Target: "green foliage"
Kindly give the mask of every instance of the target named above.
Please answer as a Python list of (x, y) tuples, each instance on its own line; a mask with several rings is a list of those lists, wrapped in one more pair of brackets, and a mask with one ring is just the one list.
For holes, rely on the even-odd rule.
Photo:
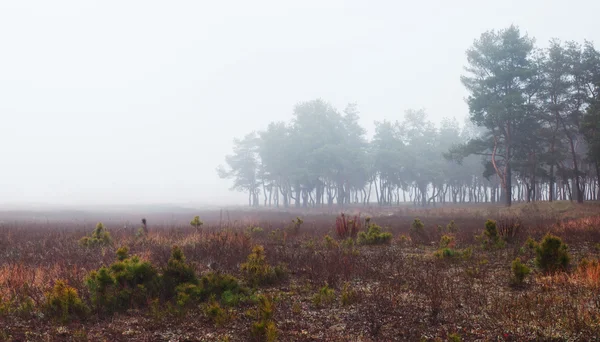
[(295, 218), (297, 219), (292, 220), (292, 225), (289, 227), (288, 228), (289, 231), (294, 234), (298, 234), (302, 225), (304, 222), (301, 218), (297, 217)]
[(497, 249), (505, 247), (505, 243), (498, 233), (497, 224), (496, 226), (496, 221), (489, 219), (485, 223), (485, 227), (484, 231), (482, 235), (478, 237), (482, 242), (484, 249)]
[(186, 263), (186, 259), (183, 252), (180, 247), (173, 245), (170, 258), (168, 261), (167, 267), (163, 270), (162, 281), (162, 286), (165, 297), (170, 298), (176, 294), (176, 288), (181, 284), (187, 283), (194, 284), (198, 284), (198, 279), (192, 266)]
[(274, 306), (272, 299), (269, 296), (263, 295), (258, 296), (258, 306), (256, 310), (256, 320), (251, 327), (251, 335), (255, 338), (271, 342), (272, 341), (276, 341), (278, 333), (277, 332), (277, 328), (273, 320)]
[(566, 244), (564, 244), (560, 238), (549, 233), (548, 233), (536, 247), (535, 249), (536, 257), (535, 261), (537, 266), (545, 273), (549, 273), (564, 270), (569, 266), (570, 260), (570, 256), (568, 252), (568, 248)]
[(327, 285), (326, 285), (320, 289), (318, 293), (314, 294), (312, 300), (313, 304), (317, 307), (321, 307), (322, 305), (326, 305), (330, 304), (334, 301), (335, 297), (335, 291), (332, 289)]
[(525, 243), (525, 246), (529, 249), (534, 251), (538, 244), (537, 243), (533, 238), (529, 237), (528, 238)]
[(259, 227), (250, 227), (246, 230), (246, 234), (249, 236), (254, 237), (261, 237), (265, 235), (265, 232), (263, 228)]
[(358, 293), (354, 290), (351, 287), (349, 283), (345, 283), (342, 289), (341, 296), (341, 304), (344, 306), (352, 305), (358, 301)]
[(530, 273), (531, 272), (530, 268), (521, 262), (520, 258), (516, 258), (512, 263), (511, 270), (512, 268), (512, 283), (515, 285), (522, 285), (525, 279)]
[(112, 241), (110, 234), (106, 229), (102, 223), (97, 223), (96, 227), (90, 236), (83, 237), (79, 242), (83, 246), (89, 247), (100, 246), (105, 246), (110, 245)]
[(417, 243), (427, 243), (428, 241), (428, 237), (423, 223), (419, 218), (415, 218), (411, 225), (411, 227), (409, 233), (411, 240)]
[(455, 249), (455, 237), (451, 235), (443, 235), (440, 239), (439, 246), (438, 250), (434, 252), (434, 256), (441, 259), (453, 259), (458, 258), (469, 259), (472, 254), (471, 248), (469, 248), (462, 250)]
[(213, 297), (211, 299), (204, 308), (204, 312), (207, 317), (217, 326), (221, 326), (226, 323), (229, 317), (226, 310), (222, 308), (219, 302)]
[(468, 248), (461, 250), (445, 247), (446, 248), (441, 248), (434, 252), (434, 256), (440, 259), (460, 259), (458, 258), (466, 259), (470, 259), (472, 255), (472, 249)]
[(51, 291), (46, 294), (46, 301), (44, 309), (49, 316), (58, 319), (64, 323), (76, 318), (82, 319), (86, 317), (89, 311), (88, 307), (83, 303), (76, 289), (68, 285), (65, 281), (57, 280)]
[(200, 220), (199, 216), (194, 216), (194, 217), (190, 223), (191, 226), (193, 227), (198, 231), (204, 223)]
[(339, 243), (334, 239), (328, 235), (325, 235), (324, 238), (325, 249), (338, 249), (339, 247)]
[(275, 267), (270, 266), (267, 262), (264, 247), (260, 245), (256, 245), (253, 249), (246, 262), (240, 265), (240, 270), (244, 275), (247, 282), (252, 286), (258, 286), (272, 284), (286, 277), (287, 271), (283, 265), (279, 265)]
[(449, 233), (456, 233), (458, 231), (458, 227), (455, 223), (454, 220), (451, 220), (449, 224), (446, 227), (446, 231)]
[(102, 267), (96, 271), (92, 271), (86, 279), (86, 284), (89, 290), (93, 306), (98, 312), (109, 313), (126, 310), (132, 307), (141, 307), (146, 305), (150, 299), (156, 296), (160, 289), (160, 281), (158, 273), (154, 266), (149, 262), (141, 260), (138, 256), (127, 256), (127, 250), (124, 248), (119, 250), (118, 260), (109, 267)]
[(370, 223), (367, 232), (362, 231), (358, 233), (358, 238), (357, 243), (363, 245), (373, 245), (386, 244), (390, 242), (392, 238), (392, 234), (388, 232), (382, 232), (381, 227), (373, 223)]
[(448, 342), (461, 342), (462, 340), (461, 336), (457, 333), (453, 333), (448, 335)]
[(443, 235), (440, 240), (439, 247), (442, 248), (454, 248), (455, 246), (455, 237), (451, 235)]
[(209, 272), (201, 277), (195, 284), (190, 282), (182, 283), (176, 288), (177, 296), (177, 303), (180, 307), (184, 307), (191, 303), (198, 303), (206, 300), (212, 297), (222, 301), (224, 305), (235, 306), (241, 300), (241, 296), (247, 293), (246, 289), (242, 287), (237, 279), (230, 275), (214, 272)]

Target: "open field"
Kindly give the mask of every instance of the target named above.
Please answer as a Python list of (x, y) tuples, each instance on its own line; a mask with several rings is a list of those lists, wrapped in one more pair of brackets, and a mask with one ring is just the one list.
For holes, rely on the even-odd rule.
[[(577, 205), (566, 202), (518, 204), (509, 209), (489, 206), (451, 206), (439, 208), (345, 208), (345, 225), (338, 216), (341, 209), (246, 210), (153, 212), (0, 212), (0, 341), (104, 341), (264, 341), (409, 341), (484, 340), (516, 341), (531, 340), (591, 340), (600, 335), (600, 266), (593, 261), (600, 258), (600, 204)], [(536, 262), (537, 248), (528, 237), (540, 242), (549, 231), (567, 243), (571, 261), (565, 268), (546, 272)], [(121, 257), (124, 272), (132, 272), (132, 279), (119, 278), (104, 292), (90, 284), (90, 273), (117, 261), (117, 250), (126, 245), (129, 255)], [(79, 241), (93, 232), (97, 222), (103, 222), (111, 237), (107, 242), (84, 245)], [(156, 272), (151, 283), (137, 278), (134, 254), (150, 264)], [(82, 302), (57, 296), (52, 290), (59, 279), (75, 289)], [(510, 265), (518, 257), (532, 272), (519, 284)], [(498, 240), (483, 233), (487, 219), (496, 220)], [(354, 236), (349, 220), (360, 213), (359, 233)], [(148, 220), (148, 234), (137, 233), (142, 216)], [(179, 246), (186, 261), (172, 256), (172, 246)], [(189, 224), (196, 214), (205, 223), (196, 228)], [(98, 300), (110, 292), (117, 296), (114, 302)], [(226, 288), (218, 288), (226, 275), (232, 275)], [(347, 226), (349, 238), (340, 237)], [(414, 222), (419, 217), (424, 227)], [(182, 270), (193, 270), (192, 276)]]

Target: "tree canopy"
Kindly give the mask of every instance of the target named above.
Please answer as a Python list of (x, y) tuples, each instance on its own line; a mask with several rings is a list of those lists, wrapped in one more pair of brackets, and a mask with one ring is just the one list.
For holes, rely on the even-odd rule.
[(233, 190), (248, 192), (248, 205), (259, 206), (261, 194), (263, 205), (286, 206), (312, 206), (378, 203), (388, 205), (410, 202), (422, 206), (448, 202), (503, 202), (566, 199), (580, 201), (599, 198), (600, 139), (600, 55), (591, 43), (562, 42), (554, 38), (545, 49), (536, 48), (534, 39), (522, 33), (518, 27), (512, 26), (505, 29), (484, 32), (467, 51), (465, 72), (461, 80), (468, 93), (469, 118), (461, 125), (455, 118), (446, 118), (436, 125), (430, 121), (425, 111), (408, 109), (400, 119), (375, 122), (373, 136), (367, 137), (367, 130), (359, 124), (360, 113), (357, 104), (350, 103), (341, 112), (322, 98), (294, 105), (291, 122), (272, 122), (262, 131), (250, 133), (241, 139), (235, 139), (233, 152), (217, 170), (220, 177), (233, 179)]

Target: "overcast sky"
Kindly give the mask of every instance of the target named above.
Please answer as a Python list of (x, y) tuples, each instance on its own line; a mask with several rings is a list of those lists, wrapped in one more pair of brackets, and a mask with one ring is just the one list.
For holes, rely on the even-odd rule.
[(456, 116), (461, 122), (466, 115), (465, 92), (459, 79), (466, 61), (465, 51), (484, 30), (504, 28), (514, 23), (543, 45), (551, 38), (600, 41), (600, 1), (366, 1), (305, 0), (301, 1), (172, 1), (8, 0), (0, 1), (0, 203), (99, 204), (154, 203), (197, 204), (245, 203), (247, 196), (228, 191), (229, 182), (218, 179), (215, 169), (230, 151), (232, 138), (266, 127), (271, 120), (290, 120), (293, 104), (321, 97), (341, 109), (349, 102), (358, 102), (363, 124), (370, 129), (374, 120), (398, 119), (407, 108), (424, 108), (435, 122), (445, 116)]

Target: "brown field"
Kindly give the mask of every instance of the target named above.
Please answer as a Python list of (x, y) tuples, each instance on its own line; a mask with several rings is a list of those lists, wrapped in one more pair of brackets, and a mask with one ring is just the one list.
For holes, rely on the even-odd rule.
[[(257, 295), (266, 294), (273, 306), (274, 339), (281, 341), (437, 341), (456, 340), (473, 341), (575, 340), (588, 341), (600, 337), (600, 266), (577, 267), (581, 259), (597, 260), (600, 256), (600, 204), (577, 205), (566, 202), (518, 204), (509, 209), (482, 205), (418, 209), (410, 207), (392, 208), (346, 208), (347, 217), (360, 213), (363, 232), (365, 216), (391, 234), (391, 241), (378, 245), (349, 245), (336, 237), (336, 219), (341, 209), (244, 210), (155, 212), (19, 212), (0, 212), (0, 341), (240, 341), (267, 340), (267, 336), (256, 336), (250, 331), (257, 320)], [(210, 318), (205, 301), (183, 306), (159, 293), (156, 298), (146, 298), (148, 305), (134, 305), (128, 310), (112, 314), (101, 313), (93, 304), (86, 279), (90, 272), (114, 263), (118, 247), (127, 246), (130, 254), (151, 262), (159, 271), (166, 267), (174, 244), (180, 247), (199, 277), (212, 271), (235, 276), (248, 290), (247, 298), (233, 305), (222, 305), (226, 317), (220, 322)], [(539, 242), (550, 231), (568, 244), (571, 261), (567, 270), (545, 274), (534, 264), (535, 252), (524, 246), (529, 236)], [(47, 310), (47, 294), (58, 280), (64, 280), (75, 289), (90, 310), (87, 315), (66, 321), (53, 316)], [(240, 268), (256, 245), (264, 246), (267, 261), (271, 266), (285, 265), (285, 275), (272, 284), (252, 286)], [(109, 246), (83, 247), (78, 241), (93, 231), (97, 222), (103, 222), (113, 238)], [(484, 248), (479, 238), (487, 219), (495, 219), (505, 244), (497, 248)], [(458, 251), (472, 250), (463, 257), (442, 258), (434, 255), (444, 234), (454, 238), (451, 248)], [(522, 285), (511, 284), (511, 263), (517, 257), (533, 270)], [(149, 235), (136, 238), (142, 216), (148, 220)], [(417, 235), (411, 228), (414, 218), (420, 218), (426, 227)], [(189, 224), (195, 214), (205, 223), (198, 231)], [(439, 231), (438, 225), (444, 228), (452, 219), (457, 224), (456, 232)], [(295, 230), (291, 222), (298, 216), (305, 221)], [(249, 231), (250, 227), (262, 227), (262, 231)], [(325, 234), (333, 238), (328, 243)]]

